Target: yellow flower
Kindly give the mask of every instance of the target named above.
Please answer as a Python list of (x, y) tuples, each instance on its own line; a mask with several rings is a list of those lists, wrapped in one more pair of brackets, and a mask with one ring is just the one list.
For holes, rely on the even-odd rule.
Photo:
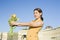
[(12, 17), (16, 17), (16, 14), (13, 14)]

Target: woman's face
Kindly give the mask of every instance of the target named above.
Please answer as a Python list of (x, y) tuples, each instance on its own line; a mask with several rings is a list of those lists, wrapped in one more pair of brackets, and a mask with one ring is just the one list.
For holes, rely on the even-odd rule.
[(35, 19), (40, 18), (41, 14), (42, 13), (39, 13), (36, 9), (34, 12), (34, 17), (37, 18)]

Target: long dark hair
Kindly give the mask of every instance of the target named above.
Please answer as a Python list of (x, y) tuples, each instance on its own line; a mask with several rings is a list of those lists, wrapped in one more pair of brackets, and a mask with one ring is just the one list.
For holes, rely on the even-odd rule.
[[(39, 8), (35, 8), (34, 11), (36, 10), (40, 13), (42, 13), (42, 10)], [(41, 19), (43, 22), (43, 18), (41, 14)]]

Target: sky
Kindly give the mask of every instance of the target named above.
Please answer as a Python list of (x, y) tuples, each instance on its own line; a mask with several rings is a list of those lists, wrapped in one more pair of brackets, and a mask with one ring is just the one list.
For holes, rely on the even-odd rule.
[[(8, 21), (10, 17), (12, 14), (16, 14), (19, 19), (18, 23), (19, 22), (29, 22), (35, 19), (33, 14), (33, 10), (36, 8), (41, 8), (43, 12), (43, 14), (44, 22), (43, 20), (44, 24), (42, 29), (43, 31), (46, 27), (47, 26), (52, 26), (54, 28), (60, 27), (60, 0), (0, 0), (0, 32), (9, 32), (10, 25), (9, 27)], [(21, 27), (23, 26), (19, 27), (15, 27), (17, 28), (13, 30), (16, 32), (17, 32), (21, 30), (26, 28), (26, 27)], [(28, 26), (27, 28), (28, 29)]]

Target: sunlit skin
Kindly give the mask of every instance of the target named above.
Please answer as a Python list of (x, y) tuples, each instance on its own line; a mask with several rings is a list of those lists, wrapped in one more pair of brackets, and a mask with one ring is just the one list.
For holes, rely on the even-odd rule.
[(27, 40), (38, 40), (38, 33), (40, 29), (41, 29), (43, 25), (43, 20), (42, 22), (41, 17), (42, 13), (40, 13), (36, 10), (35, 9), (34, 14), (35, 20), (34, 20), (30, 22), (16, 22), (12, 21), (11, 24), (12, 25), (23, 26), (21, 27), (26, 26), (30, 27), (29, 28), (28, 32), (27, 33)]
[(38, 18), (39, 20), (41, 13), (39, 13), (36, 9), (34, 12), (34, 16), (37, 20)]

